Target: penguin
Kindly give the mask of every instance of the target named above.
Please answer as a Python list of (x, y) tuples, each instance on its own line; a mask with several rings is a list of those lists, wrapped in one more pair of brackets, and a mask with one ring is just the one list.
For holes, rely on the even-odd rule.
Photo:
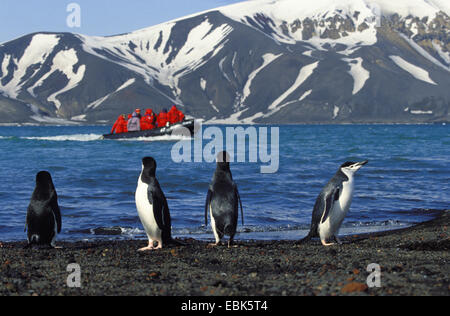
[(229, 164), (230, 158), (229, 154), (226, 152), (220, 152), (217, 156), (217, 166), (214, 174), (207, 194), (205, 206), (205, 226), (208, 226), (208, 210), (210, 214), (212, 228), (215, 238), (215, 244), (210, 244), (213, 246), (219, 246), (221, 241), (225, 234), (229, 236), (228, 247), (232, 246), (233, 241), (236, 231), (239, 214), (239, 203), (241, 210), (242, 225), (244, 225), (244, 217), (242, 203), (237, 186), (233, 180)]
[(313, 237), (320, 237), (321, 243), (325, 246), (330, 246), (335, 244), (326, 242), (332, 238), (339, 244), (341, 243), (337, 236), (341, 225), (350, 208), (354, 190), (354, 175), (360, 168), (369, 162), (366, 160), (361, 162), (347, 162), (341, 165), (338, 171), (323, 189), (316, 200), (313, 211), (310, 232), (301, 242), (309, 241)]
[[(154, 158), (150, 157), (146, 157), (142, 159), (142, 171), (139, 177), (135, 197), (136, 206), (138, 213), (140, 219), (148, 237), (149, 242), (147, 247), (139, 249), (139, 251), (144, 251), (156, 249), (160, 249), (171, 243), (181, 244), (171, 238), (171, 217), (167, 201), (156, 177), (156, 172), (157, 164)], [(158, 243), (155, 248), (154, 242)]]
[(46, 171), (41, 171), (36, 176), (36, 186), (32, 195), (30, 203), (28, 207), (26, 221), (25, 231), (27, 231), (28, 243), (27, 247), (34, 246), (34, 245), (54, 248), (56, 247), (55, 243), (57, 234), (61, 232), (62, 224), (61, 214), (58, 202), (57, 194), (50, 173)]

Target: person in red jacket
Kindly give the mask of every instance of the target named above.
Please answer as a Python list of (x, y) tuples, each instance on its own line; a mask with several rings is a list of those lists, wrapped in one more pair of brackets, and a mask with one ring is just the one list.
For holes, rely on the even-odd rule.
[(182, 111), (178, 110), (178, 122), (180, 122), (184, 121), (185, 117), (184, 113)]
[(117, 133), (115, 134), (123, 133), (127, 132), (127, 126), (126, 128), (127, 123), (125, 119), (125, 115), (123, 114), (124, 115), (120, 115), (112, 127), (111, 134)]
[(168, 114), (166, 109), (163, 109), (161, 113), (158, 115), (157, 120), (157, 124), (158, 128), (165, 127), (167, 125), (168, 119)]
[(183, 121), (185, 117), (183, 113), (177, 109), (178, 108), (174, 105), (171, 109), (168, 114), (168, 119), (171, 125), (172, 124), (173, 124)]
[(170, 124), (174, 124), (178, 122), (178, 111), (175, 105), (174, 104), (168, 113), (168, 120)]
[(152, 109), (147, 109), (144, 116), (141, 119), (141, 130), (150, 130), (155, 128), (155, 121), (156, 119)]

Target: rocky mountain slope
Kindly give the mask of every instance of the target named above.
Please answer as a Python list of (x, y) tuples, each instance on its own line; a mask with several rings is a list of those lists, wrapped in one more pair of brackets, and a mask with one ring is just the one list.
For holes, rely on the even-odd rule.
[(215, 123), (277, 123), (422, 122), (450, 122), (450, 3), (446, 0), (314, 0), (253, 0), (219, 8), (126, 34), (108, 37), (93, 37), (68, 33), (34, 33), (0, 45), (0, 123), (46, 122), (58, 118), (84, 123), (112, 122), (121, 113), (128, 113), (135, 109), (151, 107), (157, 111), (176, 104), (189, 115)]

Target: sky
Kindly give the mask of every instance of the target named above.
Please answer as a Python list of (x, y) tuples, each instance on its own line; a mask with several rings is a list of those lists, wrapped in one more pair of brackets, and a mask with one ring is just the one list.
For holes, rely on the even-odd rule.
[[(0, 44), (34, 32), (70, 32), (91, 35), (103, 36), (121, 34), (144, 28), (195, 13), (234, 3), (241, 2), (247, 0), (1, 0), (0, 15)], [(77, 5), (74, 9), (68, 6), (73, 3)], [(68, 27), (67, 18), (73, 26)]]

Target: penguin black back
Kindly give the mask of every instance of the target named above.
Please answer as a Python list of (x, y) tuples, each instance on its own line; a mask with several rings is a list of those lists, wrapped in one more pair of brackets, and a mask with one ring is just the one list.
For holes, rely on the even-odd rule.
[(28, 241), (30, 245), (35, 244), (39, 245), (54, 246), (56, 234), (61, 232), (62, 222), (60, 210), (56, 191), (50, 174), (46, 171), (40, 171), (36, 177), (36, 186), (33, 192), (29, 206), (27, 211), (26, 226)]
[(212, 227), (216, 240), (216, 244), (217, 246), (225, 234), (230, 236), (229, 246), (232, 242), (236, 231), (239, 214), (239, 203), (241, 207), (242, 221), (243, 224), (243, 211), (237, 185), (234, 183), (229, 164), (230, 160), (230, 156), (226, 152), (222, 152), (217, 155), (217, 166), (212, 179), (208, 192), (205, 205), (205, 225), (207, 225), (207, 221), (208, 211), (210, 211)]

